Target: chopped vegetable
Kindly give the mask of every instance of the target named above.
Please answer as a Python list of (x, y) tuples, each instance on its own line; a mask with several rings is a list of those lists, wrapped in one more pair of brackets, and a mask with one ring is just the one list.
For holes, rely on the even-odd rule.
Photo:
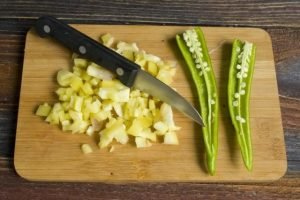
[(143, 137), (135, 137), (135, 141), (137, 148), (143, 148), (152, 146), (152, 143), (147, 139)]
[(246, 42), (241, 41), (236, 39), (233, 44), (232, 54), (230, 66), (228, 88), (228, 104), (231, 118), (236, 134), (245, 166), (250, 171), (252, 168), (253, 157), (252, 154), (251, 135), (250, 130), (249, 107), (251, 85), (254, 67), (256, 47), (252, 43)]
[(67, 70), (60, 70), (57, 75), (57, 82), (62, 86), (69, 86), (71, 82), (73, 77), (75, 77), (73, 76), (75, 75)]
[(105, 46), (110, 47), (111, 47), (114, 41), (114, 37), (110, 34), (108, 33), (106, 34), (105, 34), (102, 36), (101, 37), (102, 42)]
[[(97, 141), (100, 148), (109, 148), (111, 153), (114, 149), (112, 144), (116, 142), (122, 144), (126, 144), (132, 136), (134, 139), (138, 148), (151, 146), (153, 142), (158, 142), (157, 137), (164, 137), (164, 144), (178, 144), (176, 132), (180, 129), (175, 124), (171, 107), (157, 99), (146, 93), (138, 90), (132, 90), (121, 83), (111, 72), (96, 64), (73, 54), (72, 58), (74, 63), (73, 70), (69, 71), (65, 69), (60, 70), (57, 74), (57, 81), (60, 87), (54, 92), (58, 95), (59, 102), (52, 107), (46, 103), (39, 106), (35, 114), (44, 117), (49, 124), (61, 125), (62, 130), (74, 133), (84, 133), (89, 136), (100, 134), (100, 141)], [(170, 84), (174, 78), (176, 70), (174, 62), (170, 61), (165, 62), (158, 57), (140, 50), (135, 43), (118, 42), (116, 51), (125, 57), (139, 64), (142, 68), (166, 83)], [(111, 49), (114, 39), (110, 34), (106, 34), (101, 37), (102, 42)], [(85, 144), (81, 146), (83, 153), (91, 152), (89, 145)]]
[(111, 72), (94, 63), (90, 64), (87, 68), (87, 74), (90, 76), (103, 80), (111, 80), (114, 76)]
[(88, 154), (93, 152), (93, 151), (90, 145), (88, 144), (82, 144), (81, 147), (81, 149), (84, 154)]
[(173, 145), (177, 145), (179, 144), (178, 139), (176, 133), (172, 132), (167, 132), (164, 136), (164, 143), (167, 144)]
[(49, 114), (51, 110), (51, 105), (50, 107), (47, 103), (43, 103), (45, 104), (39, 106), (36, 112), (36, 115), (44, 117), (47, 117)]
[(113, 152), (115, 149), (114, 145), (113, 147), (112, 145), (109, 150), (109, 152)]
[(203, 119), (205, 125), (202, 129), (204, 141), (206, 149), (206, 161), (208, 170), (211, 175), (214, 175), (216, 168), (216, 163), (218, 147), (218, 120), (219, 106), (217, 92), (216, 83), (211, 62), (204, 37), (204, 36), (200, 28), (197, 28), (185, 31), (182, 36), (178, 35), (176, 37), (177, 43), (186, 62), (189, 70), (190, 71), (197, 90), (200, 106), (201, 115)]

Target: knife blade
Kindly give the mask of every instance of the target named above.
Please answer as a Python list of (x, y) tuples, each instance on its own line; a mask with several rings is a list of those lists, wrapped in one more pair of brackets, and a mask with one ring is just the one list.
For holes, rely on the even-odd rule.
[(42, 16), (37, 21), (35, 25), (36, 31), (40, 37), (45, 37), (50, 36), (68, 48), (82, 57), (90, 60), (114, 73), (121, 82), (128, 87), (138, 89), (146, 92), (153, 96), (158, 98), (175, 108), (189, 117), (197, 123), (203, 126), (202, 118), (195, 108), (182, 96), (170, 87), (150, 74), (144, 71), (135, 63), (129, 60), (103, 45), (61, 21), (51, 16)]

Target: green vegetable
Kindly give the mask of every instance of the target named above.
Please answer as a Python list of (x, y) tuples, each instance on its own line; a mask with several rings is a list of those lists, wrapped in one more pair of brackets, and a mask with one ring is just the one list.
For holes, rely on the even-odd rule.
[(228, 101), (230, 114), (233, 125), (234, 126), (244, 163), (249, 172), (252, 168), (252, 150), (250, 129), (249, 110), (249, 102), (250, 96), (251, 84), (253, 73), (255, 59), (255, 55), (256, 47), (251, 43), (247, 42), (243, 42), (239, 40), (235, 40), (233, 44), (232, 54), (230, 66), (228, 88)]
[(208, 170), (211, 175), (214, 175), (216, 167), (216, 162), (218, 147), (218, 119), (219, 105), (217, 92), (216, 83), (211, 62), (204, 37), (202, 32), (200, 28), (196, 28), (194, 29), (185, 31), (182, 36), (178, 34), (176, 37), (177, 43), (186, 62), (195, 84), (198, 95), (200, 106), (201, 116), (202, 116), (205, 127), (202, 127), (203, 134), (206, 151), (206, 161)]

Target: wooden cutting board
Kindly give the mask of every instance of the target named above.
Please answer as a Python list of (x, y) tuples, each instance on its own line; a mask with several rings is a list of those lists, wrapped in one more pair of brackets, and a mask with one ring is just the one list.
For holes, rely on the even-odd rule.
[[(26, 42), (20, 99), (14, 163), (17, 173), (25, 179), (43, 181), (90, 181), (113, 182), (178, 182), (195, 181), (202, 182), (225, 181), (269, 181), (278, 179), (285, 174), (287, 164), (276, 77), (270, 35), (261, 29), (249, 28), (229, 28), (203, 27), (216, 75), (221, 105), (220, 115), (219, 150), (216, 176), (208, 176), (204, 164), (204, 148), (200, 128), (182, 114), (175, 111), (175, 122), (183, 128), (178, 133), (180, 145), (175, 146), (156, 144), (150, 148), (138, 149), (131, 145), (115, 145), (115, 151), (111, 153), (106, 149), (100, 150), (97, 146), (97, 139), (84, 135), (61, 132), (58, 127), (47, 124), (41, 118), (34, 115), (37, 106), (44, 102), (54, 103), (56, 99), (54, 92), (58, 86), (55, 82), (56, 72), (63, 68), (71, 68), (71, 52), (52, 40), (39, 38), (34, 31), (28, 31)], [(257, 45), (257, 55), (251, 95), (251, 125), (254, 154), (253, 171), (249, 173), (244, 167), (227, 108), (227, 82), (231, 45), (234, 38), (251, 41)], [(195, 90), (175, 42), (175, 35), (191, 27), (183, 26), (148, 26), (108, 25), (73, 25), (76, 28), (97, 40), (101, 34), (109, 32), (118, 40), (137, 43), (140, 48), (165, 59), (178, 61), (178, 69), (175, 81), (172, 86), (177, 88), (178, 92), (191, 101), (197, 102), (193, 94)], [(95, 151), (88, 155), (82, 154), (80, 148), (81, 143), (90, 143)]]

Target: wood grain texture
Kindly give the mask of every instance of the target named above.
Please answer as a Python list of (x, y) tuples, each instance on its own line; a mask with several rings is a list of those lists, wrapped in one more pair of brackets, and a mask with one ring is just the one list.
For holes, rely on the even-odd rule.
[(129, 23), (151, 23), (178, 24), (179, 22), (183, 24), (196, 24), (226, 26), (236, 26), (240, 25), (247, 26), (282, 27), (300, 27), (299, 23), (300, 13), (300, 6), (298, 0), (278, 1), (261, 1), (257, 0), (251, 1), (243, 0), (241, 1), (237, 0), (225, 1), (221, 0), (205, 2), (205, 1), (182, 0), (176, 1), (171, 0), (153, 1), (146, 0), (136, 1), (125, 1), (121, 0), (107, 1), (102, 1), (88, 0), (84, 1), (76, 0), (63, 2), (58, 0), (48, 1), (29, 0), (25, 1), (5, 1), (0, 6), (1, 13), (0, 18), (11, 19), (25, 18), (30, 19), (34, 19), (38, 16), (46, 14), (53, 15), (65, 20), (80, 21), (90, 23), (116, 23), (120, 24)]
[[(247, 184), (243, 183), (229, 184), (168, 183), (164, 184), (136, 184), (122, 185), (86, 183), (40, 183), (25, 181), (14, 173), (13, 158), (20, 80), (23, 62), (23, 53), (25, 41), (25, 35), (30, 26), (34, 24), (34, 19), (46, 12), (61, 18), (63, 14), (68, 16), (68, 23), (90, 23), (97, 24), (108, 23), (112, 24), (131, 23), (185, 24), (190, 23), (202, 25), (254, 26), (264, 28), (270, 33), (272, 39), (276, 69), (280, 65), (282, 69), (288, 69), (291, 64), (300, 66), (299, 59), (300, 55), (299, 40), (300, 33), (299, 8), (289, 1), (262, 1), (258, 2), (254, 1), (248, 2), (253, 7), (237, 7), (233, 4), (244, 5), (245, 1), (209, 1), (212, 3), (206, 3), (206, 9), (213, 10), (213, 14), (194, 5), (205, 4), (200, 1), (184, 1), (187, 6), (180, 8), (180, 15), (174, 10), (171, 14), (167, 9), (176, 10), (170, 3), (168, 9), (157, 7), (157, 18), (151, 18), (152, 10), (143, 8), (142, 12), (134, 13), (131, 9), (137, 10), (133, 6), (141, 1), (133, 1), (127, 2), (127, 9), (125, 14), (128, 13), (127, 17), (116, 15), (108, 15), (109, 9), (102, 9), (102, 12), (98, 12), (103, 2), (94, 0), (90, 4), (85, 1), (77, 5), (78, 9), (83, 6), (88, 8), (83, 11), (83, 15), (79, 16), (69, 8), (68, 2), (55, 5), (54, 1), (45, 1), (35, 4), (31, 1), (1, 1), (0, 8), (0, 56), (1, 72), (0, 81), (1, 87), (0, 96), (0, 199), (113, 199), (140, 199), (144, 198), (153, 199), (261, 199), (300, 199), (300, 179), (299, 158), (295, 155), (300, 155), (300, 127), (289, 124), (300, 124), (300, 120), (294, 117), (297, 112), (292, 115), (287, 112), (300, 107), (300, 100), (292, 94), (299, 92), (295, 85), (286, 86), (285, 79), (280, 79), (281, 74), (277, 74), (279, 91), (290, 90), (290, 96), (281, 95), (280, 99), (288, 160), (288, 172), (281, 180), (271, 183), (259, 183)], [(259, 15), (252, 15), (253, 10), (257, 11), (261, 9), (257, 5), (267, 5)], [(275, 12), (287, 13), (278, 19), (272, 7), (279, 5)], [(284, 74), (295, 74), (300, 72), (298, 67)], [(195, 11), (188, 18), (183, 16), (191, 10)], [(95, 9), (98, 16), (88, 15)], [(119, 6), (112, 2), (111, 6), (118, 10)], [(58, 6), (65, 7), (64, 11), (57, 9)], [(1, 73), (2, 69), (10, 73)], [(290, 109), (290, 100), (294, 109)], [(229, 8), (233, 12), (226, 12)], [(146, 15), (148, 21), (143, 20)], [(257, 19), (252, 20), (253, 16)], [(32, 6), (23, 6), (27, 4)]]
[[(131, 145), (115, 145), (116, 150), (112, 154), (105, 150), (99, 150), (88, 156), (82, 154), (79, 148), (80, 143), (91, 143), (95, 149), (97, 141), (85, 135), (72, 136), (71, 134), (65, 134), (56, 127), (50, 126), (34, 115), (34, 111), (37, 105), (45, 101), (50, 102), (55, 102), (56, 98), (53, 94), (57, 85), (52, 81), (57, 71), (63, 68), (68, 69), (70, 65), (70, 52), (50, 39), (43, 39), (37, 36), (34, 31), (30, 31), (27, 36), (26, 42), (18, 120), (18, 125), (14, 161), (17, 173), (28, 180), (77, 181), (99, 181), (103, 182), (120, 181), (136, 181), (141, 182), (156, 181), (160, 182), (211, 181), (251, 181), (276, 180), (285, 174), (286, 166), (286, 160), (282, 126), (271, 41), (269, 35), (261, 29), (247, 28), (216, 28), (204, 27), (203, 29), (211, 56), (218, 85), (221, 105), (220, 119), (218, 168), (216, 175), (212, 177), (208, 176), (203, 168), (203, 149), (198, 147), (203, 146), (198, 127), (182, 114), (175, 111), (175, 123), (182, 128), (178, 133), (180, 142), (179, 146), (158, 145), (145, 149), (137, 149)], [(250, 41), (256, 44), (257, 48), (255, 70), (252, 87), (250, 112), (254, 161), (254, 167), (251, 174), (244, 168), (229, 119), (227, 107), (227, 91), (226, 87), (229, 61), (232, 41), (236, 38)], [(143, 26), (75, 25), (77, 29), (96, 39), (102, 34), (109, 32), (119, 40), (129, 42), (136, 42), (140, 48), (152, 54), (161, 56), (165, 60), (177, 60), (179, 67), (173, 86), (186, 98), (195, 102), (197, 97), (192, 94), (191, 86), (184, 62), (178, 51), (174, 51), (176, 47), (174, 36), (190, 27), (166, 26)], [(268, 144), (262, 142), (268, 139)]]

